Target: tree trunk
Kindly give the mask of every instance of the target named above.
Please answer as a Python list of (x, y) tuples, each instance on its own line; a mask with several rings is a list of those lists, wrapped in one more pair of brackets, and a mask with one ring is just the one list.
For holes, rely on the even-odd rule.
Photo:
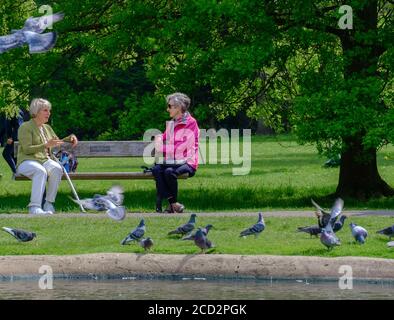
[(390, 196), (394, 195), (394, 189), (389, 186), (380, 176), (377, 167), (376, 152), (375, 148), (364, 149), (360, 138), (352, 138), (347, 141), (347, 150), (341, 154), (341, 160), (339, 182), (336, 191), (336, 195), (342, 197), (346, 196), (361, 199), (367, 199), (371, 197), (382, 196)]
[[(386, 196), (390, 196), (394, 195), (394, 190), (380, 177), (377, 166), (376, 153), (376, 148), (366, 148), (362, 143), (364, 132), (358, 132), (355, 136), (342, 138), (346, 149), (341, 155), (341, 161), (339, 181), (336, 191), (336, 196), (348, 196), (360, 199), (367, 199), (371, 197)], [(364, 33), (364, 37), (356, 38), (353, 32), (343, 33), (341, 37), (341, 42), (344, 56), (348, 62), (344, 70), (344, 78), (350, 81), (356, 78), (371, 77), (376, 76), (379, 57), (382, 52), (380, 47), (377, 43), (373, 48), (369, 45), (365, 35), (367, 32), (374, 34), (377, 29), (377, 0), (372, 0), (366, 3), (361, 8), (354, 11), (359, 20), (357, 27), (358, 31)], [(375, 100), (379, 97), (374, 97), (371, 101)], [(367, 99), (364, 104), (370, 103)]]

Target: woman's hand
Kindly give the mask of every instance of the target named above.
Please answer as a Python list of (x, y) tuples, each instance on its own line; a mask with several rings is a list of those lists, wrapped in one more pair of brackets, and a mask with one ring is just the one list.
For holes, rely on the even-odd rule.
[(71, 134), (70, 142), (72, 143), (72, 147), (74, 147), (78, 144), (78, 140), (76, 136), (73, 134), (72, 136)]
[(46, 149), (47, 148), (51, 148), (59, 146), (63, 144), (64, 142), (62, 140), (55, 138), (50, 140), (45, 144)]

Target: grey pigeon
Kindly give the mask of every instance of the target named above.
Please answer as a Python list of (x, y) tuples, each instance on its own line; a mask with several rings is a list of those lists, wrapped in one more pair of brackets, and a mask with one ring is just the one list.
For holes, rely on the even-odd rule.
[(352, 233), (352, 235), (358, 243), (363, 244), (364, 244), (366, 239), (368, 235), (368, 233), (366, 229), (353, 223), (349, 223), (351, 224), (349, 225)]
[(90, 198), (79, 200), (71, 199), (76, 203), (82, 205), (84, 208), (89, 210), (104, 211), (108, 214), (108, 216), (115, 220), (124, 220), (126, 213), (126, 209), (122, 204), (124, 199), (122, 187), (117, 185), (112, 187), (108, 190), (106, 195), (101, 195), (97, 194)]
[(312, 225), (314, 226), (298, 227), (298, 232), (304, 232), (310, 234), (310, 236), (314, 235), (314, 236), (318, 237), (318, 236), (321, 232), (321, 228), (317, 225)]
[(140, 243), (139, 241), (141, 247), (144, 248), (145, 251), (149, 250), (153, 245), (153, 240), (149, 237), (146, 238), (142, 239), (141, 238)]
[(36, 237), (36, 233), (23, 230), (19, 229), (15, 229), (6, 227), (2, 227), (3, 230), (8, 233), (14, 237), (19, 241), (23, 242), (27, 242), (32, 240)]
[(180, 226), (174, 230), (170, 231), (168, 234), (168, 235), (172, 235), (177, 234), (185, 235), (191, 232), (195, 227), (195, 222), (196, 214), (191, 214), (189, 221), (187, 223)]
[(331, 227), (333, 227), (337, 218), (340, 214), (341, 213), (343, 208), (344, 202), (341, 198), (337, 198), (330, 212), (328, 212), (323, 209), (312, 199), (311, 200), (312, 204), (314, 205), (316, 209), (315, 213), (318, 219), (318, 224), (321, 228), (325, 228), (330, 221), (331, 223)]
[(133, 241), (139, 241), (143, 236), (146, 230), (145, 222), (142, 218), (138, 226), (133, 230), (122, 240), (121, 245), (123, 245), (131, 243)]
[(59, 13), (35, 18), (31, 17), (26, 20), (23, 29), (12, 30), (10, 35), (0, 36), (0, 54), (11, 49), (21, 47), (26, 44), (29, 46), (29, 53), (40, 53), (45, 52), (53, 48), (56, 42), (56, 33), (54, 32), (43, 33), (47, 28), (51, 28), (53, 23), (63, 20), (64, 14)]
[(257, 223), (250, 227), (244, 230), (240, 233), (240, 237), (245, 237), (251, 235), (255, 235), (256, 238), (265, 228), (265, 225), (263, 217), (261, 212), (259, 212), (258, 215), (258, 219)]
[(347, 216), (345, 215), (341, 215), (339, 219), (339, 221), (336, 221), (333, 226), (333, 230), (335, 233), (341, 230), (343, 226), (344, 222), (347, 218)]
[(339, 239), (337, 238), (333, 232), (329, 232), (325, 229), (323, 228), (321, 233), (320, 240), (322, 244), (326, 246), (328, 250), (331, 250), (333, 247), (338, 246), (341, 244)]
[(317, 209), (316, 214), (318, 217), (319, 227), (322, 227), (321, 232), (320, 239), (321, 243), (327, 247), (330, 251), (333, 247), (341, 245), (339, 238), (335, 234), (333, 229), (333, 225), (334, 225), (337, 218), (341, 212), (343, 208), (344, 203), (342, 199), (338, 198), (335, 202), (329, 214), (322, 209), (312, 200), (312, 202)]
[(206, 234), (205, 236), (201, 228), (198, 228), (195, 235), (194, 242), (201, 250), (201, 253), (205, 253), (203, 252), (207, 249), (213, 248), (213, 245), (211, 241), (207, 239)]
[(107, 198), (112, 201), (115, 205), (120, 206), (123, 204), (124, 198), (124, 191), (122, 187), (118, 185), (113, 185), (107, 192)]
[(394, 241), (391, 241), (387, 243), (387, 246), (390, 247), (394, 247)]
[[(209, 232), (209, 231), (213, 226), (210, 224), (207, 225), (203, 228), (201, 228), (202, 232), (206, 237)], [(195, 233), (192, 233), (188, 235), (181, 239), (184, 240), (194, 240), (195, 238)]]
[(391, 240), (391, 239), (394, 235), (394, 225), (391, 226), (386, 228), (378, 231), (376, 232), (379, 234), (385, 235), (389, 236), (389, 240)]

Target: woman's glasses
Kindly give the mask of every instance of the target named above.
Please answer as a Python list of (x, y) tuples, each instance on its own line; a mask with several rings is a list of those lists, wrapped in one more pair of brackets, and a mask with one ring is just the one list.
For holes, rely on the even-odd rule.
[(176, 108), (176, 106), (175, 105), (167, 104), (167, 109)]

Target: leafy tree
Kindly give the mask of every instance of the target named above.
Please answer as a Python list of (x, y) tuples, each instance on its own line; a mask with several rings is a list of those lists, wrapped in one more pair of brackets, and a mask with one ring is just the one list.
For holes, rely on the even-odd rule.
[[(280, 128), (291, 125), (301, 143), (315, 143), (319, 152), (327, 154), (340, 153), (342, 158), (337, 193), (361, 198), (380, 195), (393, 195), (394, 191), (379, 175), (376, 160), (376, 151), (382, 146), (393, 141), (393, 17), (393, 2), (381, 0), (307, 0), (300, 1), (284, 0), (197, 0), (191, 1), (171, 0), (87, 0), (82, 2), (61, 0), (47, 2), (54, 10), (65, 12), (65, 19), (55, 25), (59, 38), (55, 48), (46, 54), (30, 56), (24, 47), (0, 55), (0, 108), (12, 111), (18, 106), (26, 105), (32, 97), (43, 96), (54, 102), (53, 124), (61, 135), (75, 130), (81, 138), (122, 139), (134, 138), (150, 127), (161, 128), (165, 114), (163, 97), (170, 92), (183, 91), (193, 99), (192, 112), (208, 126), (245, 110), (248, 117), (263, 118), (266, 124)], [(11, 29), (20, 27), (29, 15), (37, 15), (37, 9), (44, 1), (3, 0), (0, 6), (0, 27), (3, 35)], [(341, 29), (337, 24), (343, 14), (339, 13), (340, 6), (347, 4), (353, 9), (353, 29)]]
[[(263, 116), (268, 123), (279, 126), (283, 121), (282, 114), (288, 115), (301, 143), (315, 143), (320, 153), (340, 153), (342, 158), (338, 185), (336, 193), (342, 196), (348, 195), (360, 198), (381, 195), (393, 195), (394, 191), (380, 176), (377, 169), (376, 154), (378, 148), (393, 140), (393, 37), (392, 2), (375, 0), (339, 1), (246, 1), (196, 1), (184, 3), (175, 3), (171, 10), (176, 18), (164, 25), (161, 38), (157, 37), (160, 48), (152, 69), (153, 78), (162, 84), (162, 88), (182, 85), (187, 88), (205, 87), (211, 102), (210, 107), (222, 118), (247, 106), (249, 115), (259, 117)], [(353, 29), (340, 29), (337, 23), (341, 16), (338, 10), (345, 3), (353, 9)], [(162, 69), (172, 70), (165, 74)]]

